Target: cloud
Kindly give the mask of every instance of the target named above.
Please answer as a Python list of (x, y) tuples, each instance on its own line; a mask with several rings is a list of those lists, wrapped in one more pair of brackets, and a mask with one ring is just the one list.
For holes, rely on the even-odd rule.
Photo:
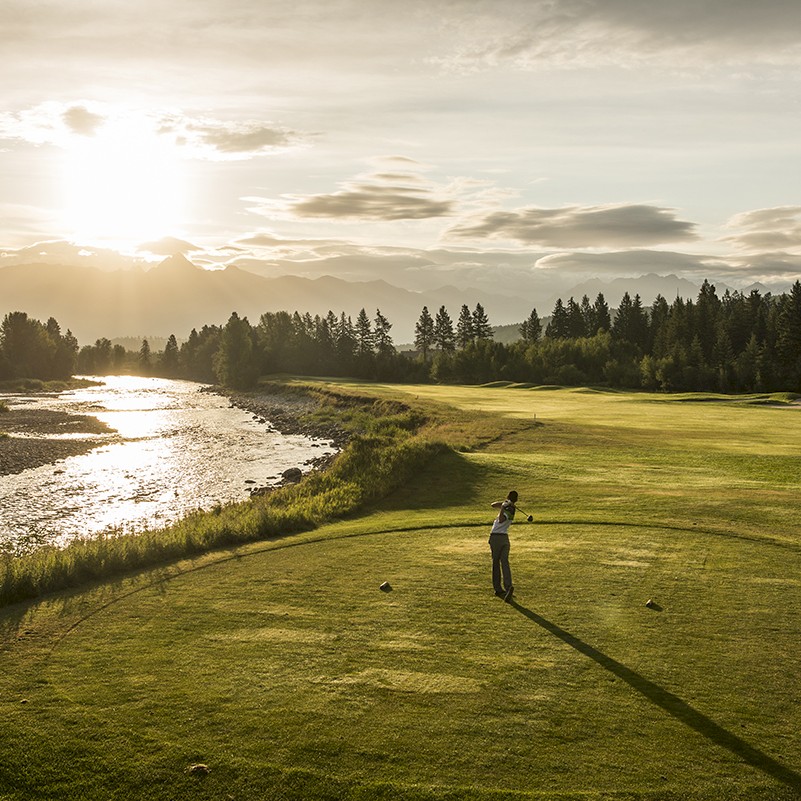
[(598, 275), (641, 275), (645, 273), (705, 274), (712, 270), (730, 269), (726, 262), (718, 258), (699, 255), (667, 251), (641, 250), (627, 250), (602, 253), (577, 253), (573, 252), (549, 254), (537, 260), (537, 270)]
[(137, 130), (139, 135), (170, 140), (187, 157), (202, 160), (242, 160), (286, 150), (303, 144), (306, 138), (303, 134), (272, 123), (254, 120), (233, 121), (187, 115), (180, 112), (96, 103), (67, 103), (46, 101), (35, 106), (15, 112), (0, 112), (0, 138), (27, 142), (38, 145), (45, 144), (67, 147), (78, 137), (90, 137), (102, 132), (112, 136), (124, 130)]
[(446, 216), (452, 213), (454, 206), (453, 201), (436, 199), (425, 194), (414, 188), (399, 186), (393, 187), (364, 183), (352, 185), (347, 189), (331, 194), (321, 194), (295, 200), (291, 204), (292, 213), (300, 217), (354, 220), (373, 220), (394, 221), (408, 219), (423, 219)]
[(92, 136), (105, 120), (103, 116), (92, 112), (83, 106), (77, 105), (69, 108), (65, 110), (62, 116), (63, 121), (71, 131), (77, 134), (85, 136)]
[(507, 239), (530, 245), (563, 248), (639, 247), (697, 238), (694, 223), (676, 219), (673, 210), (640, 204), (550, 208), (529, 207), (511, 211), (497, 211), (486, 213), (473, 220), (452, 227), (446, 235), (458, 239)]
[(304, 137), (299, 133), (276, 125), (256, 121), (240, 122), (228, 122), (205, 119), (198, 120), (187, 118), (166, 118), (160, 127), (160, 133), (174, 135), (177, 144), (185, 148), (197, 157), (221, 160), (234, 160), (269, 154), (302, 144)]
[(758, 4), (747, 0), (673, 0), (664, 3), (635, 0), (513, 0), (498, 3), (487, 0), (454, 0), (448, 21), (459, 44), (434, 60), (457, 69), (485, 68), (508, 64), (525, 69), (560, 66), (582, 66), (647, 64), (685, 67), (691, 64), (742, 64), (746, 63), (797, 64), (801, 61), (801, 6), (794, 0), (767, 0)]
[(115, 250), (79, 244), (63, 240), (38, 241), (35, 244), (19, 248), (0, 248), (0, 267), (5, 266), (33, 264), (80, 265), (108, 271), (133, 269), (141, 265), (141, 260), (122, 255)]
[(726, 227), (730, 229), (741, 229), (736, 233), (722, 239), (746, 251), (764, 251), (768, 252), (790, 250), (801, 247), (801, 206), (784, 206), (754, 210), (736, 215), (729, 220)]
[(183, 255), (193, 252), (198, 252), (202, 249), (187, 241), (169, 236), (160, 239), (140, 244), (137, 249), (140, 253), (149, 253), (160, 256)]
[(252, 210), (269, 216), (283, 212), (299, 218), (311, 218), (348, 221), (377, 221), (390, 222), (404, 220), (420, 220), (450, 216), (455, 212), (456, 196), (446, 188), (438, 186), (423, 179), (415, 173), (378, 173), (344, 183), (342, 189), (333, 193), (302, 196), (286, 195), (279, 201), (256, 198), (246, 198), (260, 204)]
[(728, 266), (728, 274), (754, 281), (758, 280), (767, 283), (774, 282), (779, 279), (792, 280), (801, 280), (801, 255), (781, 252), (758, 254), (744, 258), (732, 258)]

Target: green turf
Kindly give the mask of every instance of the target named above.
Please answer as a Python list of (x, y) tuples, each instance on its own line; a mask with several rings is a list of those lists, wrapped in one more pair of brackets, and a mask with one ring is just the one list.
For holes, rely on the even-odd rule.
[[(376, 393), (461, 409), (440, 426), (439, 433), (465, 448), (441, 457), (371, 513), (286, 539), (221, 552), (95, 588), (4, 610), (0, 673), (0, 799), (265, 799), (765, 799), (801, 798), (801, 688), (797, 669), (801, 638), (801, 524), (798, 520), (801, 409), (740, 402), (697, 403), (651, 395), (511, 387), (455, 388), (375, 386)], [(491, 593), (487, 539), (493, 501), (515, 488), (535, 524), (516, 523), (511, 532), (516, 601), (506, 605)], [(185, 772), (196, 762), (209, 766), (207, 776)], [(476, 409), (499, 415), (494, 431)]]

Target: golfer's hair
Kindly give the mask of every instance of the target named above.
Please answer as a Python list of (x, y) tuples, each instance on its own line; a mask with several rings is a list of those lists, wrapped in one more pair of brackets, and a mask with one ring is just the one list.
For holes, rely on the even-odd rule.
[(513, 503), (517, 501), (518, 499), (518, 493), (513, 490), (508, 493), (508, 494), (507, 498), (513, 502)]

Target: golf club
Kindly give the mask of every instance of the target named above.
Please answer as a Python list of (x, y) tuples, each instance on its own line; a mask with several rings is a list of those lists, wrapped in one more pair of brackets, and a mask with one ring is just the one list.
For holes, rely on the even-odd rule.
[(526, 515), (527, 522), (533, 522), (533, 516), (531, 515), (527, 515), (527, 513), (523, 510), (519, 506), (515, 505), (515, 508), (519, 510), (523, 515)]

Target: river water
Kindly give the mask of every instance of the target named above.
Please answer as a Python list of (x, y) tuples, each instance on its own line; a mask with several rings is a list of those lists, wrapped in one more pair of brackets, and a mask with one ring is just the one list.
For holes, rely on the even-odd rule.
[(25, 404), (30, 408), (51, 409), (97, 417), (117, 433), (99, 436), (107, 441), (92, 452), (12, 475), (0, 476), (0, 552), (20, 553), (47, 544), (62, 546), (75, 538), (92, 536), (107, 531), (130, 533), (168, 524), (197, 509), (210, 509), (217, 504), (248, 499), (250, 487), (278, 484), (285, 469), (299, 466), (305, 473), (312, 459), (336, 451), (332, 443), (299, 435), (282, 435), (240, 408), (231, 408), (228, 399), (201, 389), (197, 383), (144, 377), (112, 376), (95, 378), (103, 384), (49, 396), (0, 395), (9, 405)]

